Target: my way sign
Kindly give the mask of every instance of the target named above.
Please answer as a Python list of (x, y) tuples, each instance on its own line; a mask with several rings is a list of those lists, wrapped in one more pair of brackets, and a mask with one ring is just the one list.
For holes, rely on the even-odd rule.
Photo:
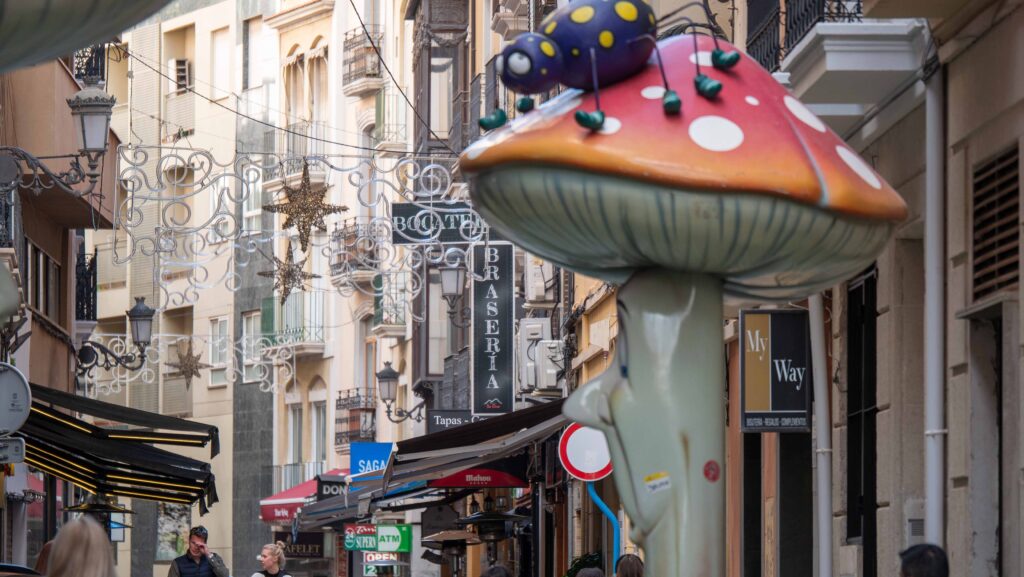
[(508, 413), (514, 410), (513, 368), (514, 350), (513, 326), (514, 318), (514, 248), (508, 242), (492, 243), (473, 246), (473, 308), (472, 331), (473, 352), (472, 369), (472, 415), (495, 415)]
[(741, 428), (745, 432), (806, 432), (810, 429), (811, 374), (809, 324), (806, 310), (754, 310), (740, 312), (742, 408)]

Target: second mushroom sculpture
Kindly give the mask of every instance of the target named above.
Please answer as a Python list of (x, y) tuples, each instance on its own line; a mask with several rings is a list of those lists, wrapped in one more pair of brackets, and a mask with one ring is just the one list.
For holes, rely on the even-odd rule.
[(734, 48), (706, 37), (676, 36), (659, 42), (659, 50), (668, 83), (680, 87), (681, 114), (666, 117), (663, 110), (664, 80), (654, 59), (642, 72), (600, 91), (601, 107), (606, 116), (600, 131), (579, 126), (572, 114), (595, 107), (592, 93), (568, 90), (471, 145), (460, 159), (475, 204), (491, 226), (527, 250), (569, 269), (622, 285), (617, 295), (621, 329), (616, 361), (606, 373), (578, 388), (563, 410), (573, 420), (604, 430), (613, 455), (615, 483), (634, 527), (632, 537), (645, 548), (648, 575), (663, 577), (722, 577), (725, 571), (724, 420), (723, 297), (775, 301), (797, 299), (851, 277), (872, 263), (906, 215), (905, 202), (874, 170), (754, 61), (744, 56), (729, 70), (709, 69), (706, 74), (727, 88), (709, 99), (690, 82), (694, 63), (710, 62), (714, 51)]

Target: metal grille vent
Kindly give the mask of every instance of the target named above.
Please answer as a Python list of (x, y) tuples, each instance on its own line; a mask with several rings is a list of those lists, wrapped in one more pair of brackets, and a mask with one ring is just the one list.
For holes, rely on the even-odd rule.
[(1019, 246), (1020, 242), (1019, 223), (1019, 148), (1015, 146), (991, 160), (975, 168), (973, 175), (973, 295), (975, 300), (1005, 289), (1017, 287), (1019, 278)]

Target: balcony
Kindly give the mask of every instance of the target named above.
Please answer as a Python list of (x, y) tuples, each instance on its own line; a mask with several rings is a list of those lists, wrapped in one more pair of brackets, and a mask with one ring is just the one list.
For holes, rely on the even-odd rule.
[[(463, 91), (456, 94), (451, 103), (451, 116), (452, 120), (448, 136), (448, 142), (454, 151), (460, 152), (470, 144), (471, 132), (471, 128), (469, 124), (470, 112), (470, 92)], [(475, 132), (479, 133), (478, 126)]]
[(337, 287), (356, 285), (369, 286), (378, 272), (379, 262), (378, 247), (387, 242), (388, 229), (384, 226), (361, 222), (356, 218), (349, 218), (331, 233), (331, 276), (332, 284)]
[(267, 314), (274, 319), (274, 332), (264, 335), (271, 342), (271, 348), (289, 347), (296, 358), (312, 356), (321, 357), (325, 350), (325, 336), (324, 321), (325, 317), (324, 300), (324, 291), (303, 293), (297, 292), (290, 294), (282, 307), (277, 297), (269, 297), (263, 300), (263, 314)]
[(379, 337), (389, 337), (402, 338), (406, 335), (407, 301), (407, 273), (388, 273), (386, 274), (379, 274), (373, 279), (374, 299), (374, 311), (372, 329), (373, 334)]
[[(27, 262), (25, 254), (25, 243), (20, 241), (25, 237), (22, 225), (20, 195), (3, 193), (0, 197), (0, 258), (11, 274), (19, 293), (19, 302), (23, 304), (26, 302), (23, 287), (25, 280), (21, 275), (21, 270), (18, 266), (24, 266)], [(8, 199), (13, 197), (13, 203)]]
[(389, 90), (382, 90), (377, 94), (375, 126), (373, 135), (376, 142), (376, 149), (384, 153), (393, 152), (400, 153), (408, 149), (407, 113), (408, 109), (407, 104), (401, 95), (393, 93)]
[[(272, 152), (275, 156), (264, 171), (264, 191), (270, 194), (280, 190), (283, 185), (296, 186), (300, 181), (304, 164), (308, 158), (326, 155), (326, 123), (303, 121), (286, 125), (286, 131), (272, 130), (266, 132), (263, 139), (265, 143), (272, 144)], [(309, 165), (310, 182), (315, 186), (326, 185), (326, 174), (322, 165), (313, 161)]]
[(274, 466), (274, 481), (273, 492), (276, 493), (285, 490), (312, 479), (326, 471), (326, 462), (322, 461), (291, 463)]
[(96, 322), (97, 318), (97, 252), (92, 254), (82, 253), (77, 254), (75, 277), (76, 287), (75, 305), (76, 311), (76, 321)]
[(493, 13), (491, 23), (491, 29), (507, 41), (511, 40), (520, 33), (529, 31), (529, 10), (528, 3), (524, 0), (493, 0)]
[(369, 93), (378, 91), (384, 86), (383, 70), (377, 50), (382, 50), (383, 33), (379, 27), (366, 27), (370, 34), (368, 35), (362, 26), (346, 32), (344, 40), (343, 78), (343, 93), (347, 96), (363, 96)]
[(336, 404), (336, 411), (355, 410), (375, 410), (377, 400), (376, 395), (374, 390), (370, 388), (357, 388), (340, 391)]
[(336, 451), (346, 450), (352, 442), (375, 441), (375, 411), (357, 411), (344, 416), (336, 418), (335, 447)]

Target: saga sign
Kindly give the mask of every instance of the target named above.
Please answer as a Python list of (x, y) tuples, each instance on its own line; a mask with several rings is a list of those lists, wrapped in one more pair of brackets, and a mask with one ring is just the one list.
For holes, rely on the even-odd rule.
[(811, 357), (808, 314), (802, 310), (757, 310), (740, 312), (742, 410), (741, 427), (744, 432), (806, 432), (810, 430)]
[(513, 365), (514, 353), (514, 249), (512, 243), (493, 243), (473, 246), (473, 301), (472, 338), (474, 344), (472, 366), (472, 414), (477, 415), (497, 415), (514, 411)]

